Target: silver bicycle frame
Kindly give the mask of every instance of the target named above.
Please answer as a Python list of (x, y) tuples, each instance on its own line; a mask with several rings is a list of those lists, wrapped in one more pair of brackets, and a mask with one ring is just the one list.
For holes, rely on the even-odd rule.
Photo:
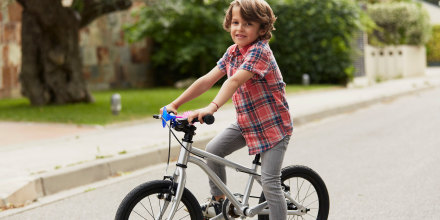
[[(172, 201), (172, 208), (167, 219), (171, 220), (172, 219), (181, 199), (185, 187), (186, 179), (186, 165), (190, 162), (200, 167), (208, 176), (213, 182), (226, 196), (235, 208), (234, 210), (236, 214), (243, 216), (252, 217), (258, 214), (268, 215), (270, 210), (264, 209), (268, 206), (266, 201), (253, 207), (249, 207), (248, 202), (254, 181), (255, 179), (261, 186), (261, 175), (257, 171), (257, 165), (253, 164), (252, 168), (250, 169), (241, 165), (202, 150), (192, 147), (192, 144), (187, 142), (183, 142), (183, 146), (187, 149), (181, 148), (176, 169), (173, 175), (173, 179), (178, 185)], [(189, 151), (196, 156), (216, 162), (232, 168), (239, 172), (247, 173), (249, 177), (242, 200), (244, 202), (240, 202), (221, 180), (208, 166), (204, 161), (194, 156), (190, 155)], [(286, 199), (293, 203), (298, 209), (296, 210), (288, 210), (287, 215), (304, 215), (305, 207), (300, 204), (292, 198), (289, 193), (284, 192)], [(211, 219), (222, 219), (222, 214), (221, 214)]]

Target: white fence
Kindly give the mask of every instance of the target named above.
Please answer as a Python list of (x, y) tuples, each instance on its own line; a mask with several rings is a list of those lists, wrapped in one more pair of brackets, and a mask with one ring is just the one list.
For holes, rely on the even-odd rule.
[(366, 75), (370, 81), (376, 82), (384, 80), (400, 78), (404, 77), (421, 76), (425, 75), (426, 65), (426, 50), (424, 46), (411, 46), (405, 45), (393, 46), (389, 46), (382, 48), (375, 47), (368, 45), (365, 51)]

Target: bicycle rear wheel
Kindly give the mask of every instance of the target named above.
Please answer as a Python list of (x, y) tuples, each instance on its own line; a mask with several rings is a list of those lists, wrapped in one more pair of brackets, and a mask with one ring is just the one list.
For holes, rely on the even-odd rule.
[[(323, 180), (315, 171), (305, 166), (296, 165), (283, 168), (281, 178), (283, 190), (291, 195), (294, 199), (308, 210), (307, 213), (301, 216), (295, 215), (287, 216), (287, 219), (308, 219), (325, 220), (328, 218), (329, 208), (329, 197), (327, 189)], [(258, 220), (269, 220), (269, 215), (259, 215)], [(291, 203), (287, 203), (288, 210), (296, 210), (296, 207)], [(262, 192), (259, 203), (264, 202), (265, 200), (264, 194)]]
[[(142, 184), (131, 191), (122, 201), (117, 211), (115, 219), (117, 220), (158, 219), (166, 219), (171, 209), (172, 203), (168, 201), (172, 199), (170, 192), (172, 182), (168, 181), (157, 180)], [(173, 219), (180, 219), (203, 220), (201, 208), (197, 200), (190, 191), (185, 188), (180, 202)], [(159, 218), (162, 209), (166, 209), (163, 212), (162, 218)], [(173, 189), (176, 189), (177, 185), (176, 183)]]

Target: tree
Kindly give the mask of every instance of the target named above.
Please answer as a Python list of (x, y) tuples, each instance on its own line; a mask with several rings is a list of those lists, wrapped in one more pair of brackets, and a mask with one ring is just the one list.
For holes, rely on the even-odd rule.
[(61, 104), (83, 102), (93, 102), (93, 98), (88, 90), (82, 74), (82, 62), (80, 57), (79, 42), (79, 30), (89, 24), (98, 17), (115, 11), (127, 9), (131, 6), (131, 0), (74, 0), (70, 7), (64, 7), (61, 0), (15, 0), (23, 7), (22, 18), (22, 65), (20, 77), (22, 89), (22, 94), (29, 99), (32, 105)]

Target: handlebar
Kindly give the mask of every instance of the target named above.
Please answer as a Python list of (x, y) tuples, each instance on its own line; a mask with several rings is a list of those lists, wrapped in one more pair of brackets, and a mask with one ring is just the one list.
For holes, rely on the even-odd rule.
[[(212, 115), (205, 115), (203, 118), (204, 123), (208, 124), (209, 125), (213, 124), (215, 120), (215, 117)], [(182, 123), (188, 123), (187, 118), (176, 118), (175, 120)], [(163, 117), (160, 115), (153, 115), (153, 118), (157, 119), (161, 119)], [(198, 118), (194, 118), (196, 119), (193, 119), (192, 123), (199, 122)]]
[[(215, 120), (214, 116), (212, 115), (204, 115), (206, 116), (202, 117), (204, 122), (205, 123), (209, 125), (213, 124)], [(198, 122), (199, 121), (198, 118), (196, 118), (192, 121), (194, 122)]]

